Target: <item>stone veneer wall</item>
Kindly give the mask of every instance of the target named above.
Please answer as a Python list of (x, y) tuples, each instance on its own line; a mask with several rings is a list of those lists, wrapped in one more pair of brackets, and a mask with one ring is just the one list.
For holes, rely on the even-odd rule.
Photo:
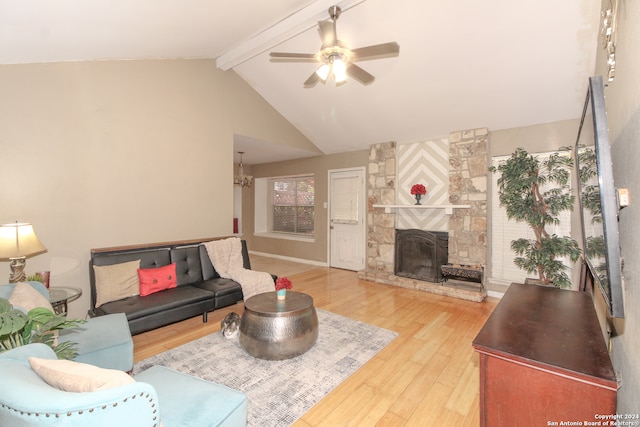
[(486, 265), (487, 261), (487, 188), (488, 154), (488, 131), (486, 128), (470, 130), (449, 133), (449, 175), (450, 179), (449, 188), (449, 200), (451, 204), (471, 205), (471, 209), (455, 209), (449, 219), (449, 263)]
[(367, 270), (375, 276), (377, 272), (392, 275), (394, 270), (395, 238), (395, 212), (385, 213), (384, 208), (374, 208), (373, 204), (387, 204), (391, 205), (396, 203), (396, 142), (371, 145), (369, 154), (367, 191), (368, 201), (367, 257)]
[[(449, 220), (449, 263), (486, 265), (487, 203), (488, 132), (486, 128), (451, 133), (449, 139), (450, 148), (449, 157), (449, 204), (458, 204), (471, 205), (471, 209), (455, 209)], [(371, 145), (369, 154), (367, 191), (368, 199), (367, 261), (366, 270), (357, 273), (361, 279), (384, 283), (477, 301), (482, 301), (486, 295), (486, 289), (473, 291), (394, 276), (395, 238), (396, 215), (394, 211), (385, 214), (385, 208), (374, 208), (373, 204), (392, 205), (397, 203), (396, 192), (396, 175), (397, 155), (395, 142)]]

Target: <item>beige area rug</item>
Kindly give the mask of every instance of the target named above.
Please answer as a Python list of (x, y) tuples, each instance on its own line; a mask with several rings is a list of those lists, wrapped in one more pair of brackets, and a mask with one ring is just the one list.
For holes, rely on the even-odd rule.
[(265, 427), (288, 426), (292, 424), (325, 396), (396, 338), (397, 333), (322, 310), (317, 310), (319, 322), (319, 336), (316, 345), (303, 355), (285, 361), (268, 361), (257, 359), (247, 354), (240, 345), (238, 338), (226, 339), (218, 332), (137, 363), (134, 367), (134, 375), (154, 365), (161, 365), (244, 392), (248, 397), (248, 426)]

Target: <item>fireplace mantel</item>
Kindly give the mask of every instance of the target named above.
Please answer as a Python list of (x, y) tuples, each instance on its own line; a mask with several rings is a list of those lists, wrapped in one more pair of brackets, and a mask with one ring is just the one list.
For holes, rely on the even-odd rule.
[(445, 214), (450, 215), (453, 213), (453, 209), (467, 209), (471, 208), (471, 205), (393, 205), (373, 204), (373, 208), (384, 208), (386, 213), (390, 213), (392, 209), (445, 209)]

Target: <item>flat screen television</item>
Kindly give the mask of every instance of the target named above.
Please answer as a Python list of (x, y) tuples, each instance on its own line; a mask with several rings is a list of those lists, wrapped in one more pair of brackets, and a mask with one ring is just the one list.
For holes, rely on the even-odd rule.
[(601, 75), (590, 78), (575, 150), (579, 187), (578, 195), (582, 217), (583, 241), (583, 256), (593, 278), (607, 305), (610, 316), (618, 318), (624, 317), (622, 281), (622, 266), (619, 241), (618, 220), (619, 207), (616, 189), (614, 185), (612, 161), (605, 107), (604, 88)]

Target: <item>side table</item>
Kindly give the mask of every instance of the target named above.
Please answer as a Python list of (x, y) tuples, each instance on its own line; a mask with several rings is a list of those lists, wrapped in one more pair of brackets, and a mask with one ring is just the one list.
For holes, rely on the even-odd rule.
[(78, 288), (68, 287), (49, 287), (49, 296), (50, 302), (56, 314), (60, 314), (67, 313), (67, 307), (68, 303), (77, 299), (81, 296), (82, 290)]

